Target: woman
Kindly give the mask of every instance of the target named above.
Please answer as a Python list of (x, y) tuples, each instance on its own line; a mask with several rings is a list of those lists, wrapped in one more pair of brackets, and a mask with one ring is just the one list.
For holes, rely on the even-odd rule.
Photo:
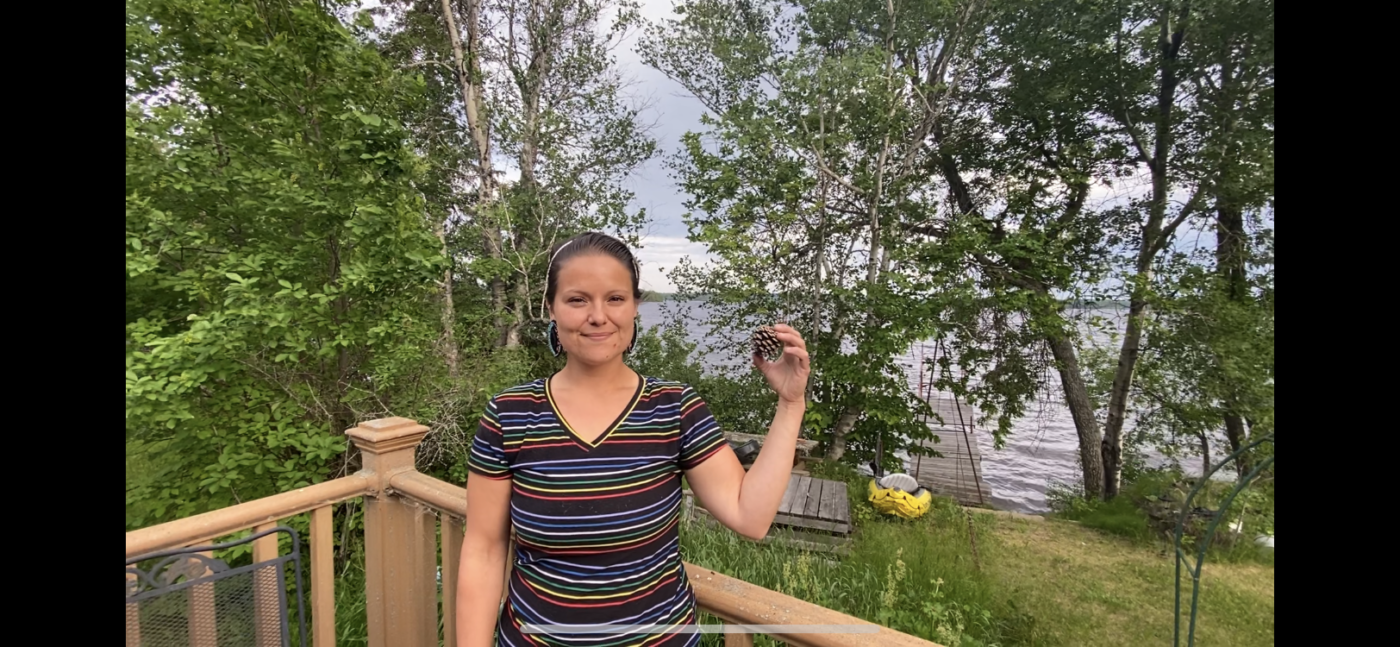
[[(637, 339), (640, 292), (637, 266), (627, 245), (603, 234), (585, 233), (558, 246), (550, 262), (546, 282), (551, 351), (566, 354), (566, 366), (551, 377), (508, 389), (489, 401), (469, 457), (468, 511), (458, 584), (457, 634), (460, 647), (490, 647), (494, 636), (505, 646), (578, 645), (605, 647), (697, 644), (695, 599), (680, 558), (678, 533), (682, 473), (710, 515), (745, 537), (765, 537), (787, 486), (804, 409), (809, 365), (804, 339), (790, 326), (774, 325), (785, 352), (777, 363), (755, 356), (752, 360), (779, 396), (779, 405), (760, 454), (747, 473), (724, 439), (702, 398), (688, 385), (639, 375), (622, 361)], [(509, 582), (503, 582), (511, 524), (516, 530), (516, 556)], [(499, 607), (503, 585), (510, 587), (505, 607)]]

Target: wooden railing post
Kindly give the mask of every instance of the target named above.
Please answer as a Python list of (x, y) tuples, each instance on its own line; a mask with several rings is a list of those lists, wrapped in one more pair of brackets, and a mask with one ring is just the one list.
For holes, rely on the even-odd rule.
[[(282, 568), (265, 568), (254, 571), (255, 642), (258, 647), (275, 647), (282, 644), (281, 628), (282, 624), (279, 590), (284, 586)], [(271, 533), (253, 541), (253, 562), (258, 563), (276, 559), (279, 555), (279, 533)], [(254, 527), (254, 532), (268, 531), (276, 527), (276, 521)]]
[(371, 480), (371, 493), (365, 497), (364, 515), (366, 591), (368, 641), (369, 647), (425, 647), (437, 644), (436, 517), (420, 506), (399, 497), (389, 497), (389, 482), (393, 476), (414, 470), (415, 450), (429, 429), (411, 420), (395, 417), (364, 422), (346, 432), (362, 453), (363, 475)]
[(333, 507), (328, 505), (313, 510), (311, 516), (311, 567), (312, 629), (313, 647), (335, 647), (335, 600), (333, 563), (334, 541), (332, 530)]
[[(190, 647), (217, 647), (217, 629), (214, 583), (197, 584), (190, 589), (188, 619), (189, 643)], [(192, 560), (189, 564), (191, 569), (187, 576), (192, 578), (203, 577), (209, 574), (209, 568), (202, 562)], [(212, 559), (212, 552), (206, 551), (201, 554)]]
[(444, 647), (457, 647), (456, 628), (456, 593), (460, 564), (460, 560), (465, 530), (463, 521), (449, 514), (442, 514), (440, 518), (441, 536), (441, 571), (444, 629)]

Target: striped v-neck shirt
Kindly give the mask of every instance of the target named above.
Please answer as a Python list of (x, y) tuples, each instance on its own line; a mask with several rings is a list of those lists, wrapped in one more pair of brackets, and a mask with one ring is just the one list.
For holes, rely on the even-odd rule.
[[(698, 645), (699, 633), (654, 631), (696, 624), (695, 598), (681, 562), (678, 531), (682, 471), (697, 466), (725, 447), (725, 441), (706, 404), (690, 385), (644, 377), (632, 399), (611, 427), (590, 443), (577, 436), (557, 412), (544, 379), (505, 390), (489, 402), (473, 443), (468, 469), (485, 478), (513, 480), (510, 513), (516, 536), (516, 558), (510, 579), (508, 602), (497, 623), (498, 643), (518, 647), (545, 645), (602, 647)], [(626, 625), (617, 633), (582, 633), (577, 625), (593, 628), (604, 625)], [(527, 624), (549, 633), (522, 633)]]

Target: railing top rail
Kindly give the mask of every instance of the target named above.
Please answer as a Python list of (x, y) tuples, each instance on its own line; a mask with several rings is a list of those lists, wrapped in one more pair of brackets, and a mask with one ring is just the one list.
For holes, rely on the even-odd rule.
[(128, 558), (157, 551), (183, 547), (213, 540), (233, 533), (276, 521), (321, 507), (366, 494), (370, 491), (371, 480), (361, 473), (229, 507), (126, 533), (126, 553)]
[(465, 488), (448, 483), (415, 471), (398, 473), (390, 479), (389, 487), (394, 493), (402, 495), (426, 505), (438, 511), (464, 520), (467, 508)]
[(686, 562), (686, 572), (702, 609), (730, 623), (750, 625), (794, 625), (809, 626), (818, 625), (866, 625), (878, 627), (873, 633), (809, 633), (795, 634), (769, 633), (773, 638), (797, 647), (940, 647), (934, 643), (858, 618)]

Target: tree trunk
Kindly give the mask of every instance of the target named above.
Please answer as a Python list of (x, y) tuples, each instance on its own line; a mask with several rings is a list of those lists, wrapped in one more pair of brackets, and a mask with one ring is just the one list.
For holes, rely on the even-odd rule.
[(1104, 491), (1104, 469), (1102, 448), (1103, 442), (1092, 404), (1084, 381), (1074, 345), (1067, 335), (1056, 335), (1047, 337), (1061, 380), (1066, 402), (1069, 408), (1078, 434), (1084, 493), (1087, 498), (1099, 499)]
[(529, 305), (529, 297), (527, 291), (527, 281), (517, 279), (514, 291), (513, 302), (513, 316), (507, 328), (505, 343), (505, 348), (514, 348), (519, 346), (521, 342), (521, 331), (525, 323)]
[[(824, 175), (821, 180), (821, 213), (818, 238), (819, 242), (813, 257), (812, 280), (810, 291), (812, 297), (811, 306), (811, 328), (808, 339), (809, 349), (816, 350), (822, 328), (822, 305), (825, 294), (823, 289), (822, 264), (825, 252), (826, 201), (826, 180)], [(806, 398), (810, 403), (813, 399), (816, 380), (808, 380)]]
[[(1246, 240), (1243, 215), (1240, 209), (1232, 205), (1223, 197), (1218, 197), (1217, 218), (1217, 273), (1223, 284), (1227, 300), (1236, 304), (1244, 302), (1249, 297), (1246, 270)], [(1226, 435), (1232, 453), (1247, 445), (1248, 435), (1236, 398), (1227, 392), (1224, 398), (1224, 417)], [(1251, 462), (1248, 454), (1241, 454), (1236, 460), (1236, 473), (1242, 476), (1248, 473)]]
[[(450, 0), (441, 0), (441, 9), (453, 51), (456, 77), (462, 97), (468, 132), (477, 153), (476, 169), (479, 182), (479, 191), (475, 213), (479, 225), (482, 229), (484, 246), (498, 268), (502, 259), (502, 235), (491, 208), (495, 198), (495, 181), (494, 168), (491, 160), (489, 131), (482, 118), (484, 100), (480, 88), (474, 84), (474, 79), (483, 78), (481, 73), (478, 31), (480, 0), (466, 0), (466, 24), (468, 37), (465, 47), (455, 19)], [(505, 287), (502, 279), (495, 277), (490, 280), (491, 299), (498, 333), (498, 345), (505, 345), (508, 327), (505, 319)]]
[[(1135, 367), (1139, 357), (1143, 326), (1148, 310), (1146, 302), (1141, 296), (1134, 296), (1130, 303), (1129, 316), (1110, 395), (1110, 400), (1102, 447), (1104, 478), (1103, 496), (1106, 501), (1118, 495), (1121, 485), (1122, 453), (1122, 431), (1125, 421), (1126, 407)], [(1141, 280), (1147, 280), (1149, 272), (1140, 272)]]
[(441, 244), (442, 253), (448, 258), (449, 264), (443, 275), (441, 322), (443, 329), (443, 353), (450, 377), (455, 382), (459, 376), (459, 363), (458, 348), (455, 339), (455, 315), (453, 297), (453, 280), (454, 276), (452, 259), (447, 243), (446, 224), (450, 211), (444, 213), (443, 218), (434, 222), (435, 233)]
[[(505, 346), (507, 337), (508, 327), (505, 318), (505, 283), (500, 277), (494, 277), (489, 281), (492, 308), (497, 335), (497, 346)], [(491, 250), (490, 254), (493, 260), (501, 261), (501, 237), (499, 229), (487, 227), (484, 236), (487, 247)]]
[(1198, 435), (1202, 457), (1202, 476), (1209, 474), (1212, 468), (1212, 464), (1208, 434), (1204, 431), (1200, 431)]
[(859, 418), (860, 411), (852, 407), (845, 410), (838, 419), (832, 429), (832, 436), (826, 459), (832, 462), (839, 462), (844, 455), (846, 447), (846, 437)]
[(1103, 446), (1105, 478), (1104, 499), (1111, 499), (1118, 494), (1121, 484), (1122, 431), (1136, 364), (1140, 356), (1142, 335), (1149, 312), (1148, 287), (1152, 279), (1154, 261), (1172, 232), (1164, 225), (1170, 190), (1168, 170), (1169, 155), (1173, 144), (1172, 127), (1172, 114), (1178, 81), (1176, 74), (1176, 60), (1185, 35), (1185, 21), (1189, 14), (1189, 4), (1182, 6), (1173, 32), (1171, 3), (1164, 3), (1159, 17), (1160, 77), (1155, 125), (1155, 140), (1152, 156), (1148, 164), (1152, 179), (1152, 194), (1147, 221), (1143, 229), (1134, 275), (1130, 277), (1131, 291), (1129, 315), (1111, 390)]

